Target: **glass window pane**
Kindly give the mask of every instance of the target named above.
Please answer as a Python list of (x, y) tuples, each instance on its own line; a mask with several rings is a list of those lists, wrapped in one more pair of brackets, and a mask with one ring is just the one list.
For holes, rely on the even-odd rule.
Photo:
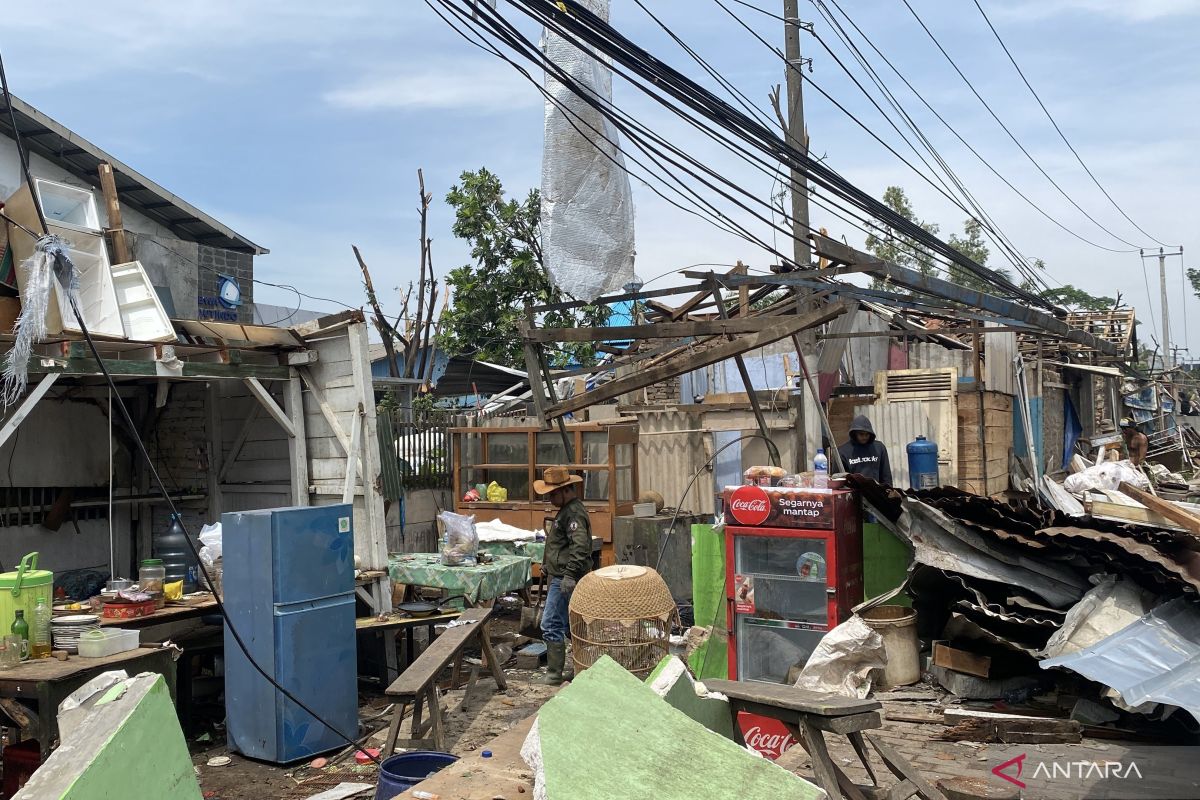
[(825, 541), (820, 539), (738, 536), (735, 540), (735, 573), (752, 577), (755, 612), (751, 616), (762, 619), (800, 621), (825, 625), (828, 619)]
[(537, 433), (536, 445), (537, 449), (536, 463), (543, 465), (569, 464), (561, 433), (555, 432)]
[(753, 619), (739, 614), (736, 624), (738, 680), (784, 683), (792, 666), (804, 666), (825, 632), (821, 631), (782, 627), (771, 621)]
[(508, 491), (507, 502), (526, 501), (530, 499), (528, 472), (523, 468), (519, 470), (495, 470), (477, 471), (473, 473), (477, 477), (475, 481), (488, 483), (495, 481)]
[(631, 444), (623, 444), (614, 446), (616, 466), (625, 467), (631, 466), (633, 462), (635, 446)]
[(583, 446), (583, 460), (579, 463), (590, 464), (607, 464), (608, 454), (607, 434), (603, 432), (586, 432), (582, 434)]
[(528, 445), (528, 437), (526, 433), (496, 434), (490, 433), (487, 438), (487, 444), (488, 452), (486, 458), (486, 463), (499, 464), (516, 464), (527, 465), (529, 460)]
[(621, 503), (626, 503), (631, 502), (636, 499), (633, 495), (632, 478), (632, 468), (618, 468), (616, 472), (617, 494), (617, 501)]
[(590, 470), (583, 473), (584, 481), (584, 500), (605, 501), (609, 499), (609, 488), (610, 480), (608, 471), (594, 471)]

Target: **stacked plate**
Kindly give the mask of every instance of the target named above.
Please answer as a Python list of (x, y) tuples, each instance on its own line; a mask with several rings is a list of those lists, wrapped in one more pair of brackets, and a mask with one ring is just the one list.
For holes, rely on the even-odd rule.
[(91, 614), (76, 614), (57, 617), (52, 620), (53, 646), (55, 650), (62, 650), (72, 653), (78, 653), (79, 637), (90, 630), (98, 629), (100, 625), (98, 616)]

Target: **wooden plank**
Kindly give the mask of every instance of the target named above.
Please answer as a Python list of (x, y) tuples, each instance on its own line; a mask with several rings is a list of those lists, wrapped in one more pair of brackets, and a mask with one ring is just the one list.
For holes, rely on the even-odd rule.
[(1150, 510), (1182, 527), (1193, 534), (1200, 534), (1200, 518), (1172, 502), (1160, 498), (1122, 481), (1119, 488), (1122, 493), (1146, 506)]
[(4, 423), (0, 430), (0, 447), (4, 444), (12, 435), (54, 384), (58, 378), (58, 374), (49, 374), (36, 384), (30, 392), (22, 401), (15, 411)]
[(219, 468), (218, 481), (224, 483), (233, 464), (239, 457), (256, 420), (261, 406), (257, 403), (252, 403), (247, 416), (243, 423), (227, 457), (223, 461)]
[(294, 367), (291, 371), (291, 377), (285, 389), (285, 405), (296, 435), (289, 438), (288, 443), (289, 468), (291, 479), (291, 492), (293, 504), (297, 506), (310, 506), (308, 463), (308, 445), (302, 391), (302, 380)]
[(1114, 521), (1175, 530), (1185, 530), (1165, 517), (1147, 508), (1104, 501), (1092, 500), (1083, 503), (1085, 510), (1093, 516)]
[(742, 700), (804, 714), (812, 714), (824, 716), (840, 716), (872, 712), (883, 708), (878, 701), (857, 699), (808, 691), (789, 686), (761, 683), (738, 682), (718, 679), (704, 681), (708, 689), (725, 695), (731, 699)]
[(899, 778), (909, 781), (916, 786), (925, 800), (948, 800), (943, 793), (925, 780), (923, 776), (895, 750), (880, 738), (871, 735), (865, 737), (891, 771)]
[(243, 381), (253, 395), (273, 419), (287, 432), (290, 437), (295, 437), (296, 433), (295, 428), (287, 414), (275, 401), (268, 390), (256, 379), (252, 377)]
[(317, 404), (322, 415), (342, 448), (342, 452), (348, 456), (351, 452), (349, 438), (340, 424), (332, 408), (325, 399), (321, 390), (317, 385), (308, 367), (296, 368), (308, 389), (311, 397)]
[[(189, 380), (238, 379), (254, 377), (260, 380), (287, 380), (289, 368), (285, 366), (248, 363), (229, 364), (185, 361), (181, 375), (171, 378)], [(102, 375), (96, 360), (90, 356), (64, 359), (32, 356), (27, 368), (30, 375), (43, 375), (56, 374), (94, 377)], [(157, 362), (125, 359), (105, 358), (104, 363), (113, 378), (129, 378), (159, 377)]]
[[(220, 384), (213, 382), (207, 385), (206, 402), (208, 417), (208, 431), (209, 463), (207, 472), (208, 486), (208, 507), (209, 519), (219, 519), (223, 510), (223, 501), (221, 493), (221, 484), (227, 471), (227, 464), (223, 458), (223, 440), (222, 425), (223, 417), (220, 411)], [(229, 460), (230, 464), (237, 456), (233, 453)]]
[(947, 709), (944, 715), (945, 723), (951, 726), (938, 737), (944, 740), (1013, 743), (1080, 743), (1082, 735), (1082, 726), (1077, 720), (1007, 714), (967, 709)]
[(942, 667), (956, 671), (984, 678), (989, 677), (991, 661), (990, 657), (969, 652), (951, 647), (941, 642), (935, 642), (933, 646), (933, 664)]
[[(348, 329), (346, 333), (350, 348), (354, 379), (358, 392), (361, 427), (360, 447), (356, 450), (351, 449), (351, 458), (357, 459), (364, 497), (364, 512), (366, 531), (361, 526), (356, 534), (356, 554), (362, 558), (362, 566), (366, 569), (386, 569), (388, 554), (386, 530), (385, 499), (383, 495), (381, 458), (376, 421), (376, 407), (369, 351), (368, 329), (365, 323), (359, 322)], [(386, 611), (391, 609), (390, 579), (386, 575), (379, 581), (386, 606), (377, 610)]]
[[(348, 504), (353, 502), (355, 485), (357, 476), (354, 462), (358, 459), (347, 459), (347, 464), (345, 472), (345, 480), (343, 494), (343, 502)], [(361, 437), (363, 425), (363, 411), (361, 403), (352, 423), (351, 440), (350, 444), (351, 452), (358, 452), (361, 444)]]
[(388, 696), (415, 699), (429, 683), (433, 681), (442, 670), (471, 639), (484, 631), (484, 624), (494, 611), (494, 607), (469, 608), (460, 615), (459, 621), (467, 624), (448, 629), (431, 642), (426, 649), (385, 691)]
[(133, 261), (132, 254), (129, 248), (123, 223), (121, 209), (112, 166), (106, 162), (100, 162), (98, 166), (99, 181), (106, 208), (108, 223), (108, 230), (112, 237), (114, 256), (117, 265)]
[(706, 321), (667, 322), (628, 326), (565, 328), (532, 328), (524, 335), (530, 342), (541, 343), (615, 341), (631, 339), (656, 339), (719, 336), (730, 334), (758, 333), (770, 328), (775, 319), (769, 317), (729, 318)]
[(719, 362), (772, 343), (835, 318), (849, 310), (846, 303), (840, 302), (800, 315), (774, 318), (774, 325), (758, 333), (746, 335), (729, 342), (724, 342), (666, 363), (619, 378), (592, 390), (547, 407), (544, 418), (557, 418), (597, 403), (606, 401), (698, 368)]

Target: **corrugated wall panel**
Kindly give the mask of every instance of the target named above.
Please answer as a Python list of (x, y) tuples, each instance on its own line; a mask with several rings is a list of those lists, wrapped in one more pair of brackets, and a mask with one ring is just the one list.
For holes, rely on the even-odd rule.
[[(877, 380), (877, 393), (881, 395), (880, 401), (875, 404), (872, 419), (878, 439), (888, 447), (894, 485), (907, 489), (911, 486), (905, 446), (921, 434), (938, 445), (940, 480), (943, 485), (957, 486), (958, 480), (958, 448), (957, 387), (951, 373), (948, 391), (940, 399), (888, 399), (885, 389), (888, 373), (880, 373)], [(903, 377), (911, 377), (914, 370), (899, 371)]]
[(638, 461), (639, 482), (642, 490), (654, 490), (660, 493), (669, 507), (680, 506), (695, 513), (710, 514), (714, 512), (714, 490), (712, 474), (701, 475), (681, 505), (681, 500), (694, 473), (712, 456), (712, 435), (703, 431), (703, 417), (699, 414), (675, 410), (638, 413), (639, 428)]
[[(1013, 359), (1017, 351), (1017, 340), (1015, 332), (985, 333), (983, 337), (984, 357), (984, 380), (986, 389), (1012, 395), (1016, 393)], [(986, 327), (1000, 327), (996, 324), (988, 323)]]

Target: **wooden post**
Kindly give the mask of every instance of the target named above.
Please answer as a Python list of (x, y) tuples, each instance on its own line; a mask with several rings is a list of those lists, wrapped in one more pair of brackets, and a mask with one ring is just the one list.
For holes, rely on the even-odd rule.
[(102, 161), (98, 166), (99, 179), (108, 217), (108, 230), (112, 238), (114, 254), (116, 263), (127, 263), (133, 260), (128, 244), (123, 224), (119, 200), (115, 182), (115, 177), (111, 164)]
[(982, 336), (976, 332), (973, 336), (973, 365), (978, 405), (978, 432), (980, 443), (980, 448), (982, 487), (981, 495), (990, 495), (989, 487), (988, 456), (986, 442), (986, 427), (984, 393), (982, 378)]
[[(296, 368), (291, 368), (291, 376), (285, 390), (285, 402), (288, 414), (291, 419), (295, 435), (288, 440), (291, 483), (293, 504), (297, 506), (310, 506), (309, 479), (306, 430), (301, 378)], [(255, 412), (260, 407), (257, 403), (251, 407)]]

